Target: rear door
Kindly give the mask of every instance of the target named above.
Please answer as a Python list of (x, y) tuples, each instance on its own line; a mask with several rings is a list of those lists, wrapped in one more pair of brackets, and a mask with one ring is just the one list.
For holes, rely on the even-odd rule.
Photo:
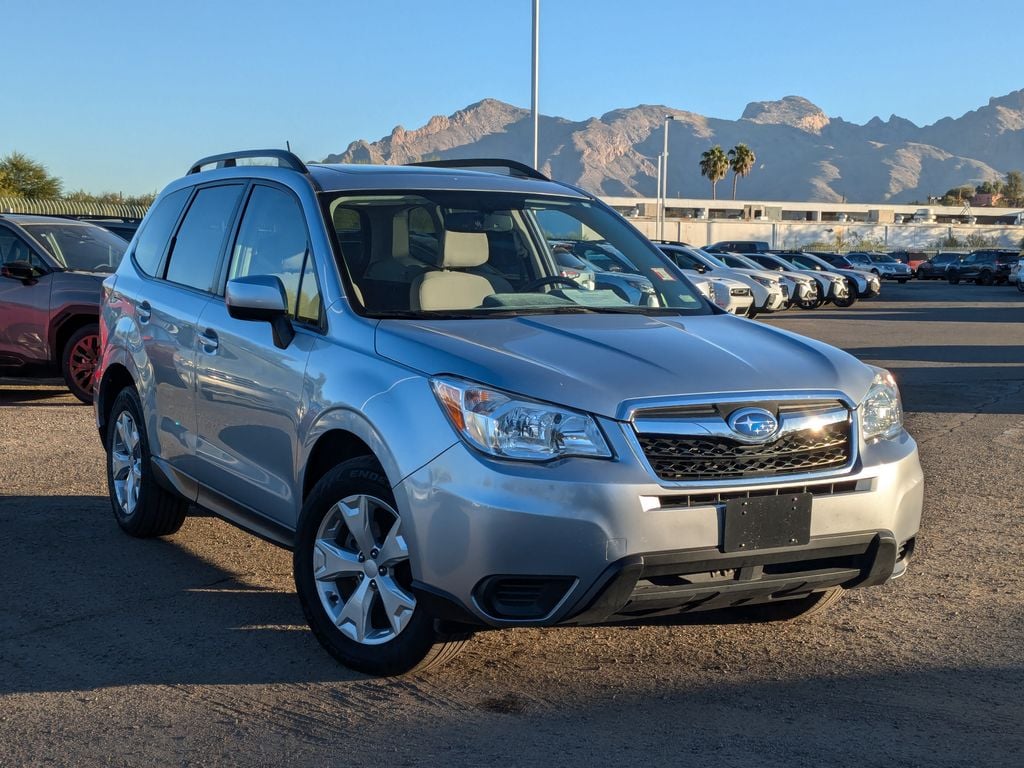
[[(298, 504), (295, 489), (299, 426), (303, 413), (303, 384), (307, 358), (323, 327), (321, 299), (305, 216), (298, 200), (287, 188), (260, 182), (251, 188), (230, 254), (230, 260), (223, 281), (254, 275), (276, 275), (284, 286), (296, 335), (284, 350), (275, 346), (270, 323), (231, 318), (223, 298), (223, 286), (203, 311), (198, 327), (197, 386), (197, 479), (213, 492), (288, 526), (294, 526)], [(216, 507), (216, 498), (206, 503)]]
[(140, 237), (132, 258), (136, 270), (120, 274), (115, 288), (135, 320), (142, 352), (143, 368), (137, 374), (153, 455), (189, 477), (195, 477), (195, 362), (197, 351), (196, 322), (210, 299), (219, 274), (224, 246), (245, 187), (242, 183), (201, 186), (193, 193), (187, 189), (170, 194), (158, 204)]

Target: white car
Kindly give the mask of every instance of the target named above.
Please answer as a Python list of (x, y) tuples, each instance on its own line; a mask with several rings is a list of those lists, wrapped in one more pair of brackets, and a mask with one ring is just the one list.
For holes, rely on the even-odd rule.
[(1024, 292), (1024, 260), (1019, 259), (1016, 264), (1012, 267), (1008, 278), (1009, 282), (1016, 285), (1019, 291)]
[(703, 296), (717, 306), (731, 314), (748, 316), (753, 302), (753, 297), (748, 287), (741, 283), (724, 278), (718, 278), (700, 274), (693, 271), (686, 271), (686, 277)]
[(783, 285), (788, 287), (789, 301), (802, 308), (808, 309), (819, 306), (821, 302), (821, 291), (818, 281), (809, 275), (798, 272), (782, 272), (766, 270), (763, 266), (743, 255), (731, 253), (723, 253), (715, 255), (729, 266), (735, 269), (743, 269), (759, 275), (764, 274), (776, 276), (783, 281)]
[(659, 248), (684, 271), (694, 272), (711, 277), (724, 277), (741, 282), (750, 288), (753, 298), (753, 304), (748, 316), (752, 317), (761, 312), (773, 312), (787, 308), (790, 291), (783, 288), (783, 280), (775, 273), (742, 269), (734, 269), (713, 255), (693, 246), (687, 246), (680, 243), (658, 243)]

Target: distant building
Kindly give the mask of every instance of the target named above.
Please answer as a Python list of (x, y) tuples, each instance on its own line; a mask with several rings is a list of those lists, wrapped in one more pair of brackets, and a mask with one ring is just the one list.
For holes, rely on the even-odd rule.
[(978, 192), (970, 200), (970, 205), (973, 207), (994, 207), (1001, 201), (1002, 197), (1000, 193), (982, 193)]

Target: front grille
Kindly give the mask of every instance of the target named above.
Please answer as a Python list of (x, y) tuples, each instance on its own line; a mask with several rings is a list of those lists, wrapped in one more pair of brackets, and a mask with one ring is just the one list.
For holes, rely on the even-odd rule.
[(710, 436), (682, 436), (644, 433), (638, 435), (640, 446), (658, 478), (670, 481), (700, 481), (788, 475), (842, 468), (851, 460), (850, 422), (838, 422), (817, 430), (807, 430), (787, 434), (768, 444), (750, 445), (726, 437)]
[(729, 293), (733, 296), (747, 296), (751, 295), (751, 290), (745, 287), (743, 288), (731, 288)]

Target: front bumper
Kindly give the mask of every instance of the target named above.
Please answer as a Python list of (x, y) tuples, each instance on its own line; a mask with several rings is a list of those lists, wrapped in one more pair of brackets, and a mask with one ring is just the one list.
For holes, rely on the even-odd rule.
[[(602, 424), (619, 460), (567, 459), (543, 465), (492, 461), (459, 443), (394, 487), (410, 551), (414, 589), (439, 617), (490, 627), (597, 622), (660, 613), (715, 608), (796, 596), (838, 585), (847, 587), (872, 585), (903, 572), (899, 552), (917, 535), (924, 489), (916, 445), (909, 435), (863, 447), (853, 473), (791, 484), (774, 478), (756, 486), (689, 489), (655, 482), (634, 455), (620, 424)], [(724, 495), (797, 492), (813, 492), (809, 544), (737, 554), (722, 553)]]

